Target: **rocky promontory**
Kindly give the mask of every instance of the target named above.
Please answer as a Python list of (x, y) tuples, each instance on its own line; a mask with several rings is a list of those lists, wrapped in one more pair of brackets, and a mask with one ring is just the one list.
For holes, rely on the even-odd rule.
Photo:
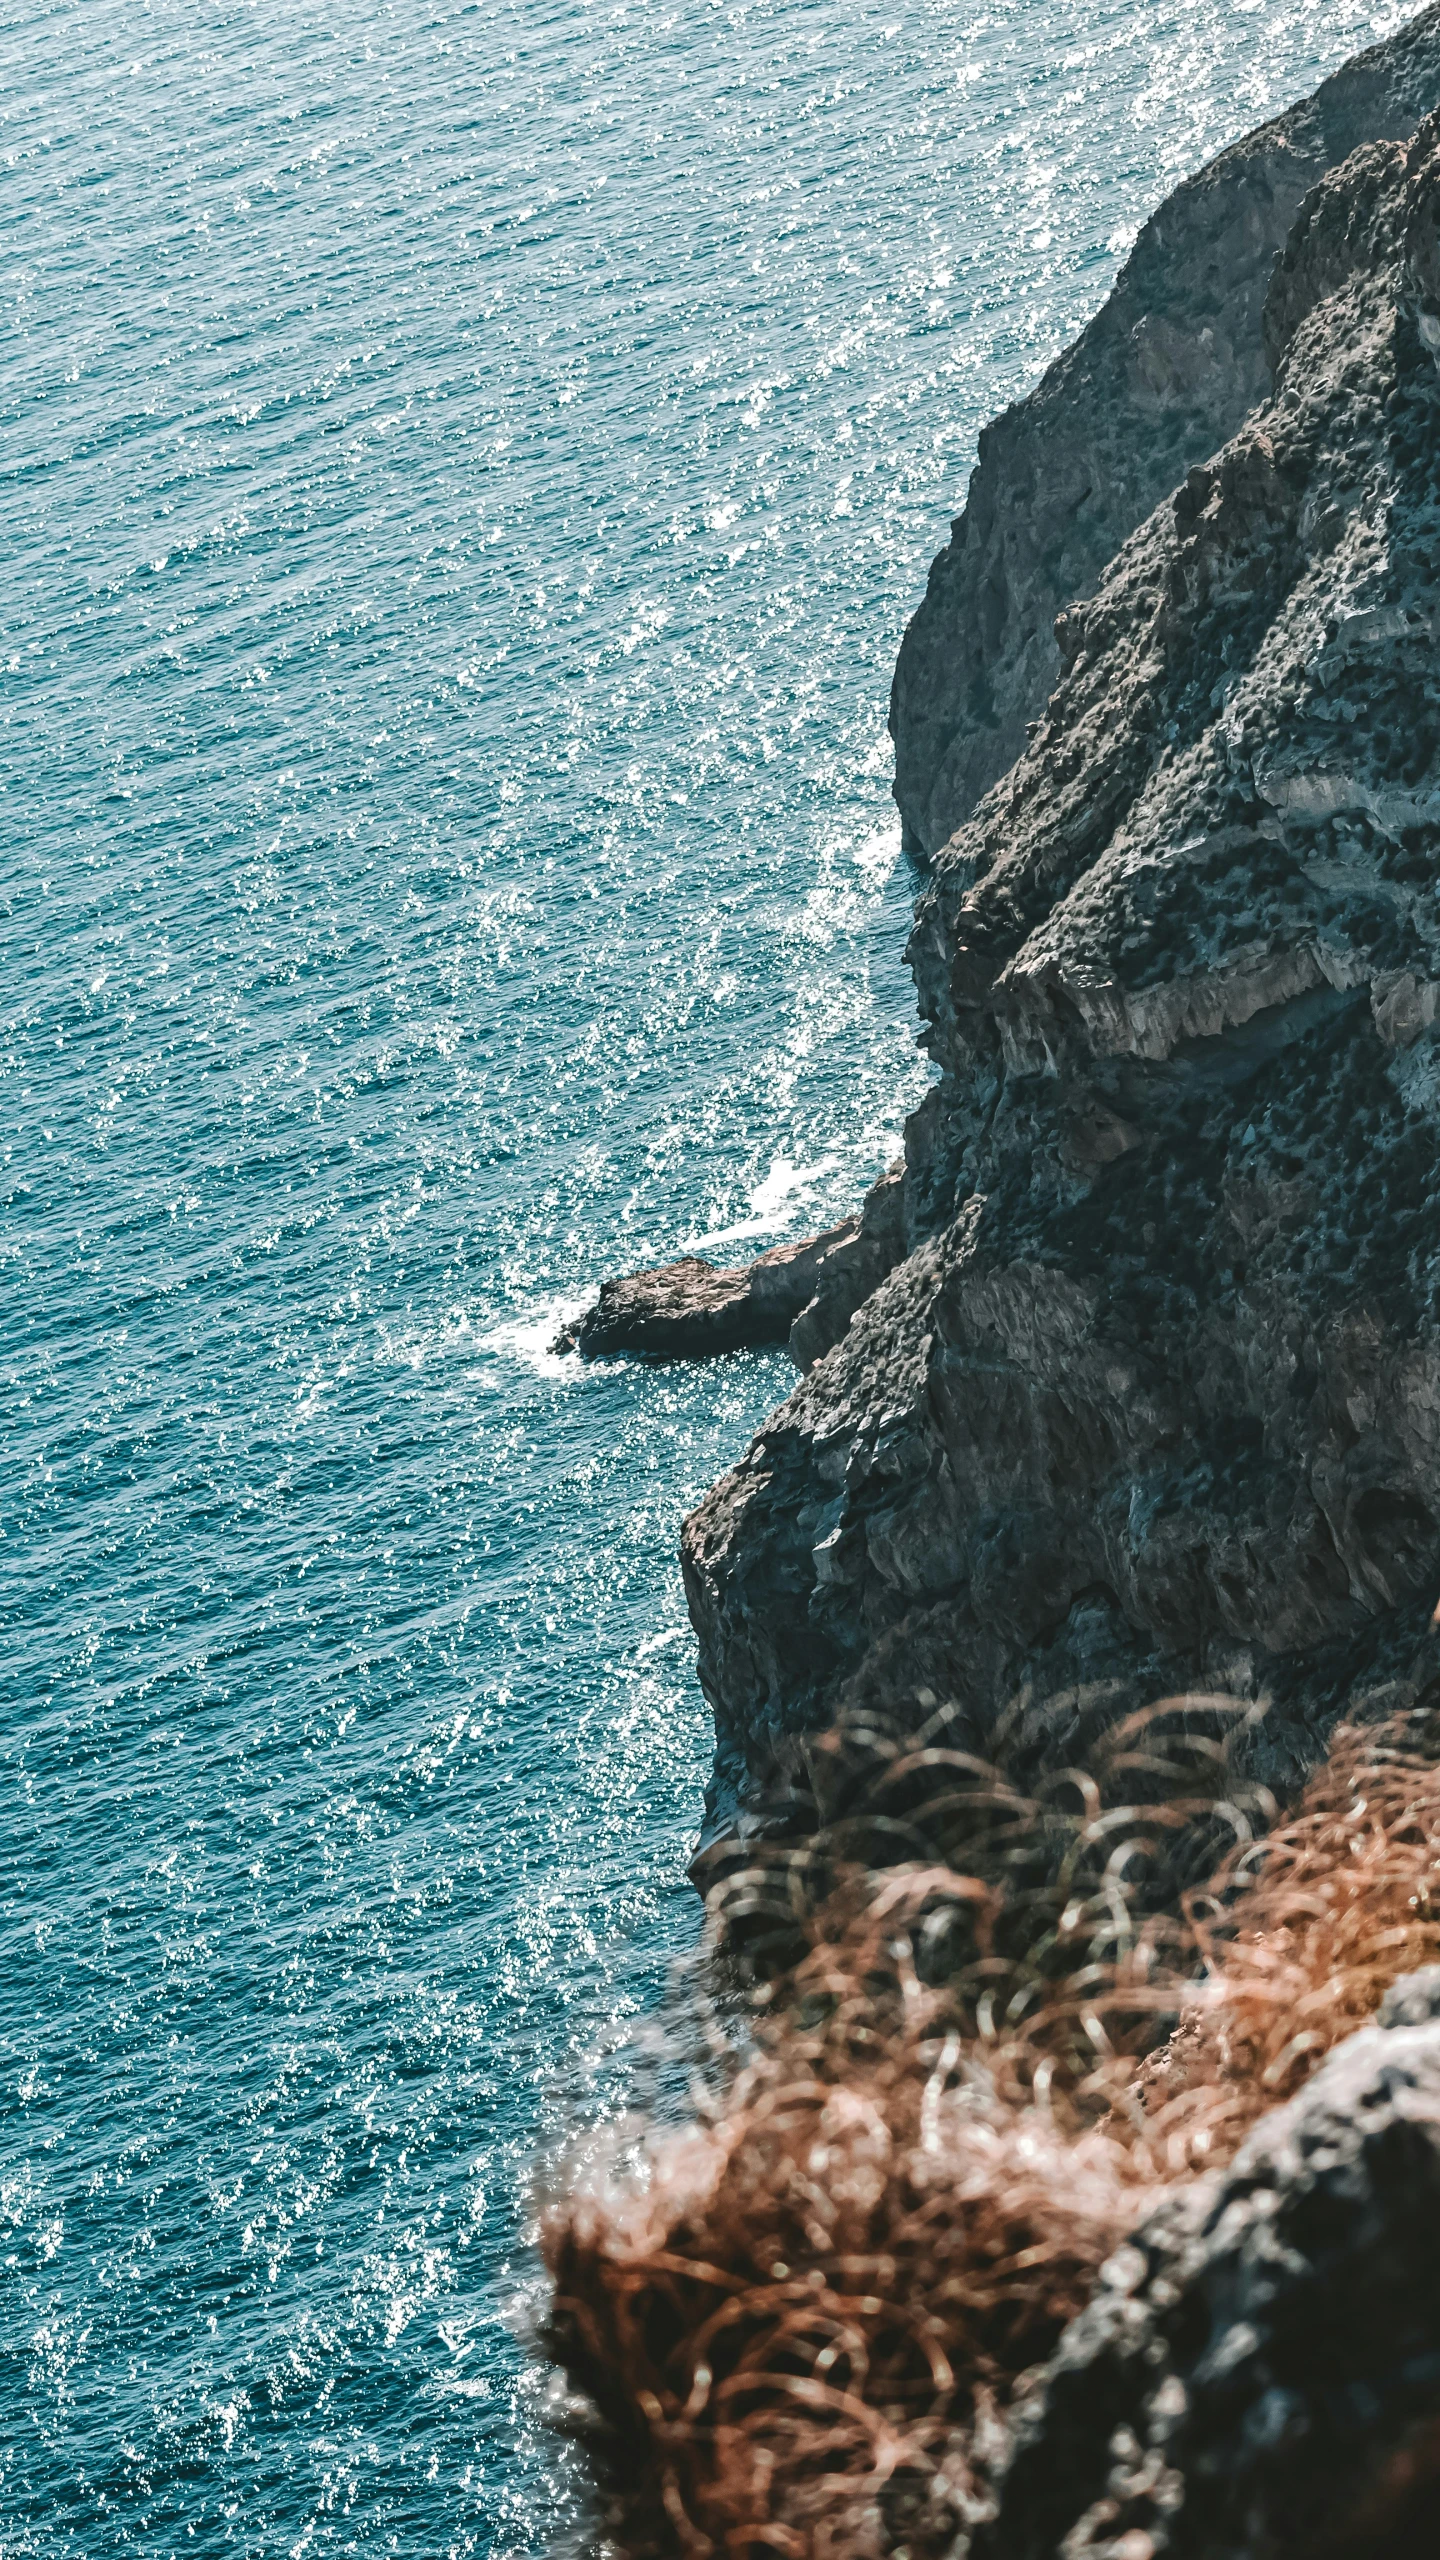
[[(1283, 1795), (1317, 1759), (1336, 1716), (1404, 1704), (1440, 1582), (1440, 676), (1440, 152), (1440, 12), (1430, 11), (1162, 207), (1097, 321), (983, 449), (966, 515), (907, 638), (896, 695), (901, 797), (933, 851), (909, 948), (937, 1082), (907, 1128), (904, 1177), (888, 1196), (889, 1267), (684, 1531), (684, 1572), (718, 1739), (708, 1838), (804, 1828), (824, 1787), (814, 1737), (856, 1723), (912, 1730), (945, 1705), (954, 1735), (980, 1752), (1017, 1696), (1034, 1700), (1045, 1750), (1067, 1755), (1087, 1715), (1195, 1690), (1251, 1710), (1254, 1771)], [(1131, 477), (1098, 466), (1083, 557), (1046, 531), (1086, 453), (1127, 451)], [(1053, 638), (1022, 640), (1057, 605)]]
[(627, 1356), (656, 1360), (712, 1357), (740, 1348), (787, 1346), (798, 1367), (806, 1369), (844, 1333), (852, 1315), (904, 1252), (902, 1159), (872, 1189), (858, 1214), (817, 1236), (776, 1247), (743, 1268), (721, 1270), (699, 1255), (686, 1255), (665, 1266), (638, 1270), (603, 1284), (598, 1300), (556, 1338), (556, 1352), (576, 1351), (585, 1360)]

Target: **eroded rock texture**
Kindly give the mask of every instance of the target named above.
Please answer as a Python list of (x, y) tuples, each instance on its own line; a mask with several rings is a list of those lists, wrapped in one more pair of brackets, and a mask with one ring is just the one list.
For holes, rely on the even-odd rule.
[(721, 1270), (700, 1256), (685, 1256), (667, 1265), (637, 1271), (604, 1283), (597, 1302), (559, 1336), (553, 1348), (589, 1359), (631, 1356), (658, 1360), (702, 1358), (765, 1345), (786, 1346), (803, 1370), (844, 1333), (851, 1316), (905, 1252), (903, 1161), (889, 1168), (866, 1196), (861, 1212), (820, 1235), (775, 1247), (747, 1266)]
[(1368, 2029), (1344, 2043), (1297, 2100), (1266, 2117), (1227, 2172), (1182, 2193), (1116, 2254), (1093, 2303), (1073, 2322), (1015, 2422), (992, 2517), (961, 2549), (978, 2560), (1278, 2560), (1282, 2557), (1419, 2560), (1440, 2528), (1440, 2038), (1433, 1978), (1423, 1975), (1392, 2026)]
[[(912, 1730), (942, 1702), (976, 1750), (1018, 1692), (1049, 1701), (1057, 1755), (1098, 1696), (1121, 1706), (1199, 1688), (1269, 1705), (1252, 1738), (1260, 1775), (1286, 1788), (1317, 1758), (1336, 1715), (1400, 1703), (1440, 1580), (1440, 665), (1440, 147), (1430, 122), (1409, 143), (1369, 142), (1305, 198), (1268, 289), (1261, 330), (1274, 387), (1128, 538), (1090, 599), (1060, 618), (1060, 678), (1028, 750), (941, 848), (919, 904), (910, 952), (940, 1080), (907, 1131), (902, 1227), (909, 1249), (686, 1527), (683, 1562), (718, 1739), (710, 1836), (803, 1823), (817, 1730), (860, 1717)], [(1434, 14), (1388, 58), (1440, 82)]]
[(985, 431), (965, 508), (931, 571), (926, 597), (907, 632), (896, 672), (891, 711), (898, 800), (911, 849), (934, 853), (1025, 748), (1027, 723), (1042, 713), (1062, 667), (1052, 625), (1063, 606), (1092, 595), (1120, 545), (1195, 462), (1226, 441), (1270, 388), (1263, 320), (1270, 273), (1303, 197), (1329, 169), (1366, 141), (1408, 138), (1440, 96), (1440, 12), (1428, 10), (1399, 37), (1354, 60), (1310, 98), (1232, 148), (1173, 194), (1143, 230), (1110, 299), (1032, 393)]
[(814, 1296), (817, 1274), (829, 1255), (852, 1247), (860, 1228), (853, 1218), (826, 1235), (781, 1247), (747, 1267), (720, 1269), (701, 1256), (687, 1255), (660, 1267), (643, 1269), (604, 1283), (598, 1301), (556, 1339), (556, 1352), (576, 1351), (587, 1360), (627, 1356), (659, 1360), (715, 1356), (735, 1349), (785, 1344), (797, 1317)]

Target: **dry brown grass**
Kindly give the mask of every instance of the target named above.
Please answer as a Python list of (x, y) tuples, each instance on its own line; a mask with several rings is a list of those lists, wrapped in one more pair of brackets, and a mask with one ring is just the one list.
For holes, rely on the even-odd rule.
[[(1440, 1917), (1429, 1898), (1440, 1850), (1440, 1778), (1427, 1725), (1344, 1730), (1291, 1818), (1257, 1840), (1265, 1806), (1231, 1789), (1226, 1750), (1186, 1701), (1125, 1726), (1093, 1768), (1026, 1797), (997, 1772), (933, 1743), (889, 1756), (880, 1793), (933, 1825), (939, 1803), (964, 1859), (914, 1858), (879, 1872), (847, 1865), (834, 1837), (799, 1858), (776, 1855), (717, 1888), (710, 1917), (717, 1944), (762, 1946), (773, 1970), (751, 1995), (744, 2045), (688, 2132), (654, 2135), (637, 2170), (592, 2170), (545, 2216), (544, 2245), (555, 2293), (550, 2348), (606, 2420), (619, 2547), (728, 2560), (866, 2560), (940, 2553), (982, 2492), (986, 2430), (1022, 2372), (1044, 2358), (1089, 2294), (1102, 2261), (1170, 2183), (1227, 2158), (1262, 2111), (1292, 2092), (1401, 1974), (1440, 1957)], [(1226, 1833), (1236, 1845), (1167, 1915), (1164, 1880)]]
[(1148, 2117), (1147, 2144), (1170, 2176), (1229, 2156), (1260, 2114), (1294, 2094), (1332, 2047), (1374, 2015), (1390, 1983), (1440, 1957), (1440, 1772), (1427, 1719), (1418, 1731), (1405, 1719), (1379, 1728), (1343, 1728), (1289, 1821), (1226, 1862), (1210, 1889), (1185, 1897), (1184, 1926), (1204, 1974), (1185, 2000), (1177, 2030), (1136, 2076)]

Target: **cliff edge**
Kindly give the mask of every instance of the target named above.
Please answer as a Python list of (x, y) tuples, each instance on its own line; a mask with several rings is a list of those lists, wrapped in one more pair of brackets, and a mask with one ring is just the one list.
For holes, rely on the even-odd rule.
[(1035, 388), (982, 433), (966, 505), (931, 570), (925, 599), (906, 632), (895, 675), (890, 720), (895, 746), (895, 792), (910, 850), (933, 855), (1025, 748), (1027, 724), (1042, 713), (1062, 669), (1053, 627), (1061, 608), (1093, 595), (1120, 546), (1194, 463), (1223, 445), (1272, 389), (1263, 320), (1271, 273), (1306, 193), (1364, 142), (1407, 139), (1436, 102), (1437, 20), (1432, 8), (1392, 40), (1355, 58), (1306, 100), (1238, 143), (1177, 189), (1146, 224), (1104, 308)]
[(909, 1125), (892, 1267), (685, 1528), (683, 1566), (718, 1743), (706, 1838), (806, 1829), (827, 1783), (816, 1736), (847, 1724), (911, 1731), (943, 1709), (954, 1737), (983, 1753), (1018, 1698), (1041, 1757), (1073, 1757), (1091, 1723), (1171, 1693), (1226, 1695), (1245, 1713), (1252, 1770), (1284, 1795), (1319, 1758), (1336, 1718), (1401, 1709), (1415, 1688), (1440, 1579), (1440, 674), (1440, 145), (1440, 10), (1432, 10), (1169, 200), (1085, 337), (984, 443), (968, 506), (903, 648), (896, 690), (897, 785), (912, 833), (934, 851), (909, 950), (939, 1081)]

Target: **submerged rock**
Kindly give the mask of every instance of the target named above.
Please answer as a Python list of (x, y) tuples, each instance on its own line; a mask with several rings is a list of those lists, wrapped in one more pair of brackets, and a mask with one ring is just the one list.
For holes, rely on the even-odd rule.
[[(1336, 1716), (1403, 1706), (1440, 1578), (1440, 673), (1440, 149), (1435, 125), (1358, 148), (1302, 202), (1254, 322), (1271, 386), (1219, 451), (1201, 453), (1058, 629), (1060, 678), (1025, 753), (936, 854), (909, 948), (939, 1081), (907, 1129), (900, 1259), (685, 1527), (684, 1570), (718, 1742), (706, 1837), (795, 1828), (816, 1778), (815, 1735), (854, 1722), (908, 1731), (948, 1706), (953, 1737), (983, 1753), (1017, 1696), (1033, 1700), (1045, 1751), (1062, 1759), (1099, 1699), (1118, 1713), (1173, 1691), (1220, 1693), (1255, 1711), (1248, 1767), (1283, 1795), (1317, 1759)], [(1434, 12), (1321, 96), (1370, 97), (1382, 136), (1400, 108), (1440, 102), (1440, 17)], [(1102, 387), (1062, 372), (1030, 425), (1053, 442)], [(1206, 178), (1251, 189), (1257, 160), (1242, 153)], [(1145, 255), (1163, 258), (1168, 208)]]

